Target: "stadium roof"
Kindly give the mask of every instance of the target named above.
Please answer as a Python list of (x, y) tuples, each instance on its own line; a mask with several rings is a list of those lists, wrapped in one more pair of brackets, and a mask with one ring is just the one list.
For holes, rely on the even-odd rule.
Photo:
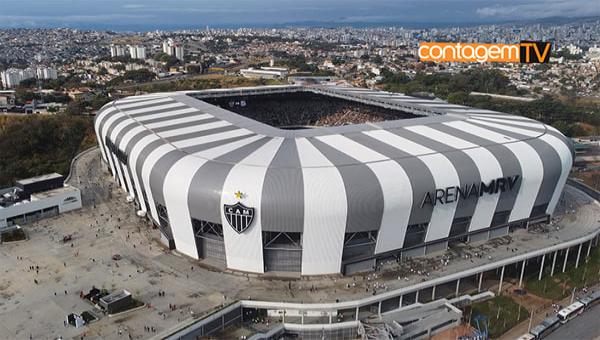
[[(322, 86), (318, 87), (287, 86), (263, 86), (255, 87), (162, 93), (126, 98), (111, 103), (103, 109), (102, 117), (110, 116), (121, 121), (120, 125), (134, 123), (136, 132), (140, 129), (146, 130), (160, 140), (154, 144), (167, 144), (186, 153), (195, 154), (194, 144), (208, 137), (206, 131), (216, 132), (223, 131), (219, 138), (233, 140), (254, 136), (256, 140), (263, 138), (298, 138), (305, 137), (344, 143), (358, 140), (371, 151), (365, 162), (420, 155), (517, 142), (523, 140), (537, 138), (549, 132), (562, 136), (557, 130), (534, 120), (493, 111), (473, 108), (448, 103), (438, 99), (424, 99), (401, 94), (360, 88)], [(279, 93), (287, 91), (308, 91), (383, 107), (400, 109), (424, 117), (370, 123), (299, 130), (280, 129), (205, 102), (200, 99), (210, 97)], [(406, 152), (391, 150), (377, 140), (393, 138), (407, 147)], [(117, 128), (112, 131), (120, 131), (120, 136), (113, 136), (120, 140), (133, 135), (129, 129)], [(341, 157), (334, 160), (333, 165), (357, 162)], [(343, 142), (340, 136), (349, 137)], [(382, 135), (382, 131), (393, 133)], [(202, 158), (210, 156), (197, 154)], [(364, 140), (364, 135), (372, 137)], [(404, 141), (404, 136), (410, 137)]]

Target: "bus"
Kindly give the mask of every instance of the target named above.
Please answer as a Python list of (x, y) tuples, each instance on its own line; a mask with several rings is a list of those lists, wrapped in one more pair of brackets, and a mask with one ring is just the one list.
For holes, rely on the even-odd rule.
[(552, 316), (545, 319), (539, 324), (531, 329), (530, 333), (534, 336), (534, 339), (541, 339), (545, 337), (551, 333), (557, 328), (561, 325), (560, 320), (557, 316)]
[(593, 292), (577, 300), (583, 304), (584, 304), (585, 308), (587, 309), (599, 302), (600, 302), (600, 289), (599, 291)]
[(559, 311), (557, 315), (560, 320), (561, 323), (564, 324), (568, 322), (570, 320), (574, 318), (583, 312), (584, 307), (585, 307), (583, 303), (577, 301), (563, 309)]

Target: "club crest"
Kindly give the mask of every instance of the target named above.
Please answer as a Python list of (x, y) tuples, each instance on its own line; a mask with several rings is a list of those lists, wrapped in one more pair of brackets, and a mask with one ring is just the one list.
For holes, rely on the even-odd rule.
[(250, 227), (253, 221), (254, 217), (255, 209), (247, 207), (239, 202), (233, 205), (224, 204), (224, 214), (227, 221), (236, 232), (241, 234)]

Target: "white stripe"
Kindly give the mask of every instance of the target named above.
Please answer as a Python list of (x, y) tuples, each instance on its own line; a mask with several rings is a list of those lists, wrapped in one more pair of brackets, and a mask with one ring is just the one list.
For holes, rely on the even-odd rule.
[[(114, 158), (111, 151), (107, 149), (109, 155), (108, 156), (109, 164), (113, 172), (113, 178), (119, 178), (122, 187), (124, 185), (124, 179), (119, 168), (116, 164)], [(105, 141), (108, 133), (108, 130), (113, 123), (119, 118), (125, 116), (119, 112), (111, 116), (106, 122), (101, 130), (102, 141)]]
[[(505, 114), (506, 115), (499, 114), (495, 111), (485, 110), (471, 109), (470, 112), (469, 116), (475, 117), (478, 118), (490, 118), (507, 119), (509, 118), (513, 120), (532, 121), (532, 119), (526, 117), (513, 115), (509, 115)], [(481, 112), (488, 112), (490, 113), (482, 114), (478, 113)]]
[(493, 142), (502, 144), (510, 150), (515, 156), (519, 162), (522, 174), (521, 179), (521, 184), (514, 205), (509, 218), (509, 222), (529, 217), (532, 209), (543, 178), (543, 168), (541, 160), (536, 151), (526, 143), (498, 133), (461, 121), (449, 122), (443, 124), (456, 128), (464, 132), (489, 140)]
[(342, 152), (347, 154), (363, 163), (373, 162), (378, 161), (385, 160), (389, 159), (389, 158), (370, 149), (344, 136), (340, 135), (327, 135), (329, 136), (315, 137), (319, 140), (325, 143)]
[[(345, 188), (342, 178), (338, 171), (328, 159), (324, 156), (305, 138), (297, 138), (296, 143), (303, 176), (304, 206), (304, 215), (302, 263), (302, 275), (313, 275), (338, 273), (341, 269), (342, 254), (346, 227), (347, 207)], [(325, 166), (317, 168), (313, 166)]]
[(150, 100), (151, 99), (159, 98), (163, 98), (166, 96), (163, 94), (156, 93), (154, 94), (141, 95), (135, 96), (131, 96), (115, 100), (114, 103), (121, 104), (131, 103)]
[(419, 134), (429, 139), (439, 141), (451, 147), (457, 149), (475, 148), (479, 146), (477, 145), (461, 139), (440, 131), (434, 129), (424, 125), (419, 125), (415, 126), (406, 127), (405, 129)]
[(158, 136), (151, 134), (140, 139), (133, 147), (130, 154), (130, 158), (129, 165), (131, 173), (132, 173), (136, 189), (139, 197), (139, 201), (142, 211), (147, 212), (144, 202), (145, 197), (142, 189), (141, 182), (141, 173), (137, 173), (136, 165), (141, 152), (146, 146), (155, 141), (160, 139)]
[[(427, 137), (441, 142), (453, 148), (460, 149), (468, 156), (472, 159), (478, 170), (482, 182), (487, 183), (503, 176), (501, 166), (498, 161), (490, 151), (477, 145), (440, 131), (431, 128), (426, 126), (415, 126), (413, 127), (407, 127), (406, 129)], [(470, 222), (469, 231), (477, 230), (489, 227), (491, 223), (500, 196), (500, 192), (492, 195), (485, 195), (478, 198), (476, 207)]]
[[(132, 185), (130, 177), (128, 175), (127, 166), (118, 159), (118, 163), (122, 165), (122, 171), (120, 171), (124, 179), (121, 183), (121, 187), (129, 193), (133, 197), (135, 196)], [(126, 126), (132, 123), (132, 120), (126, 119), (118, 124), (113, 130), (110, 136), (111, 141), (116, 141), (117, 136), (122, 130)], [(120, 148), (120, 143), (118, 144), (114, 143), (120, 150), (124, 150)], [(127, 183), (127, 185), (124, 184)]]
[(530, 120), (532, 121), (516, 120), (503, 119), (497, 118), (481, 117), (477, 116), (479, 117), (473, 117), (471, 118), (475, 121), (485, 121), (501, 123), (517, 125), (518, 126), (528, 127), (540, 129), (544, 129), (544, 124)]
[(484, 138), (498, 144), (502, 144), (519, 141), (517, 139), (513, 138), (506, 135), (495, 132), (469, 123), (464, 121), (454, 121), (450, 122), (445, 122), (441, 124), (443, 124), (460, 130), (479, 137)]
[(176, 162), (169, 170), (166, 174), (162, 190), (164, 195), (165, 203), (169, 217), (171, 229), (177, 250), (182, 253), (193, 258), (197, 259), (198, 255), (188, 202), (189, 189), (194, 176), (200, 167), (206, 163), (207, 159), (200, 158), (205, 153), (211, 153), (212, 156), (217, 157), (242, 147), (255, 141), (261, 137), (253, 136), (252, 137), (227, 144), (192, 155), (187, 155)]
[[(240, 202), (246, 206), (254, 209), (254, 219), (248, 229), (238, 234), (229, 224), (222, 209), (221, 212), (227, 267), (231, 269), (248, 271), (260, 273), (264, 272), (263, 248), (261, 218), (261, 205), (263, 184), (267, 169), (284, 139), (279, 137), (271, 140), (252, 153), (233, 167), (227, 176), (223, 186), (221, 201), (221, 206), (228, 205), (233, 205)], [(234, 194), (239, 190), (245, 196), (241, 199), (237, 199)], [(260, 166), (248, 166), (243, 163), (252, 163)]]
[(184, 148), (216, 141), (252, 134), (252, 132), (248, 130), (244, 129), (239, 129), (220, 133), (216, 133), (209, 135), (194, 138), (173, 142), (171, 144), (178, 148)]
[(103, 158), (108, 165), (108, 161), (107, 156), (105, 150), (106, 147), (103, 138), (102, 140), (102, 136), (100, 128), (100, 123), (103, 119), (103, 116), (111, 113), (117, 110), (113, 107), (109, 107), (109, 108), (102, 110), (97, 116), (94, 123), (96, 135), (98, 142), (102, 147), (100, 147), (101, 153)]
[(140, 125), (137, 125), (134, 127), (126, 133), (125, 133), (120, 142), (119, 145), (120, 148), (125, 151), (130, 141), (138, 134), (142, 132), (147, 130), (144, 126)]
[(175, 125), (187, 123), (191, 123), (211, 118), (212, 116), (208, 114), (197, 114), (199, 115), (195, 115), (187, 117), (180, 118), (164, 121), (157, 122), (145, 124), (149, 129), (153, 129), (172, 125)]
[(547, 214), (551, 215), (553, 214), (566, 182), (572, 166), (572, 156), (571, 151), (563, 141), (556, 137), (549, 134), (545, 134), (539, 138), (547, 143), (555, 149), (560, 158), (562, 167), (561, 175), (555, 189), (546, 211)]
[(151, 129), (163, 128), (179, 124), (186, 123), (191, 123), (195, 121), (199, 121), (207, 119), (213, 116), (206, 114), (200, 114), (200, 115), (183, 118), (176, 119), (157, 122), (145, 125), (138, 125), (133, 128), (126, 133), (121, 140), (119, 145), (124, 151), (129, 141), (133, 138), (138, 134), (146, 130)]
[[(123, 117), (123, 114), (119, 112), (114, 113), (114, 114), (107, 118), (103, 125), (99, 130), (100, 134), (100, 138), (104, 146), (105, 145), (106, 138), (106, 132), (108, 128), (114, 121), (120, 117)], [(116, 178), (116, 172), (114, 168), (114, 166), (112, 162), (111, 157), (108, 157), (108, 155), (110, 152), (107, 147), (107, 154), (108, 162), (109, 166), (113, 169), (113, 177)]]
[(186, 108), (184, 109), (176, 110), (159, 113), (151, 114), (140, 116), (131, 117), (132, 120), (134, 120), (142, 122), (160, 118), (162, 118), (188, 113), (197, 112), (197, 110), (193, 108)]
[(211, 160), (233, 150), (232, 148), (238, 149), (246, 145), (266, 137), (263, 135), (255, 135), (236, 141), (218, 146), (205, 150), (190, 154), (198, 158)]
[[(485, 125), (487, 125), (525, 135), (531, 137), (537, 137), (555, 150), (559, 157), (561, 162), (561, 174), (555, 188), (545, 213), (552, 214), (555, 208), (563, 188), (565, 184), (572, 165), (572, 156), (568, 147), (561, 141), (557, 138), (549, 134), (537, 132), (509, 126), (486, 122)], [(545, 170), (540, 164), (540, 172)], [(544, 177), (540, 176), (540, 184)], [(545, 169), (550, 171), (552, 169)]]
[[(426, 165), (433, 176), (436, 188), (444, 188), (461, 185), (456, 170), (450, 161), (443, 155), (416, 143), (387, 131), (383, 130), (369, 131), (364, 133), (383, 142), (412, 155), (417, 156)], [(448, 236), (450, 231), (456, 208), (457, 202), (455, 201), (451, 203), (439, 204), (434, 206), (425, 241), (431, 241)]]
[[(494, 123), (483, 121), (478, 120), (477, 123), (483, 125), (515, 133), (524, 135), (530, 137), (537, 137), (543, 134), (544, 132), (530, 130), (516, 127), (514, 127), (502, 124)], [(540, 125), (540, 129), (544, 127)]]
[(127, 165), (123, 164), (123, 168), (124, 176), (126, 180), (128, 187), (128, 192), (131, 197), (135, 197), (136, 195), (134, 189), (134, 184), (132, 181), (132, 177)]
[[(239, 131), (241, 130), (233, 130), (233, 131), (222, 133), (216, 133), (209, 135), (178, 142), (161, 145), (150, 153), (146, 158), (142, 166), (142, 172), (141, 176), (150, 208), (151, 215), (158, 221), (158, 217), (152, 190), (150, 183), (150, 175), (152, 170), (160, 158), (167, 154), (169, 152), (182, 147), (188, 147), (196, 146), (216, 141), (224, 140), (231, 137), (243, 136), (244, 134)], [(176, 135), (180, 135), (178, 132), (187, 128), (185, 128), (170, 131)], [(184, 146), (183, 142), (188, 142)], [(208, 126), (212, 124), (204, 124)]]
[[(473, 161), (477, 167), (480, 175), (481, 181), (487, 184), (494, 180), (503, 176), (501, 165), (491, 152), (483, 147), (463, 150)], [(478, 198), (477, 205), (470, 222), (469, 231), (477, 230), (490, 227), (501, 193), (499, 192), (495, 194), (484, 195)]]
[(171, 144), (163, 144), (158, 147), (151, 152), (146, 158), (143, 164), (141, 176), (143, 185), (144, 185), (150, 209), (151, 214), (154, 218), (155, 221), (159, 221), (157, 212), (156, 205), (154, 198), (154, 191), (151, 186), (150, 181), (150, 175), (152, 170), (158, 161), (158, 160), (171, 151), (176, 150)]
[(152, 99), (141, 101), (137, 101), (132, 103), (120, 104), (120, 102), (115, 103), (115, 104), (119, 110), (128, 109), (147, 105), (156, 104), (173, 101), (170, 97), (163, 97), (165, 98)]
[(428, 107), (447, 108), (447, 109), (452, 108), (460, 107), (462, 106), (445, 103), (423, 103), (419, 105)]
[(231, 123), (224, 121), (219, 121), (215, 122), (198, 125), (194, 125), (174, 130), (168, 130), (156, 134), (162, 138), (166, 138), (199, 132), (214, 129), (231, 125)]
[(395, 99), (410, 98), (414, 98), (405, 95), (393, 94), (374, 94), (370, 96), (373, 97), (384, 98), (391, 99)]
[(370, 131), (364, 131), (363, 133), (406, 152), (410, 154), (415, 156), (435, 153), (437, 152), (419, 144), (385, 130), (374, 130)]
[(161, 105), (143, 108), (135, 109), (134, 110), (122, 111), (124, 113), (128, 115), (128, 116), (132, 116), (144, 114), (151, 112), (154, 112), (162, 110), (171, 109), (187, 108), (184, 104), (177, 102), (176, 103), (172, 103)]
[[(436, 188), (443, 188), (456, 186), (460, 185), (459, 177), (453, 165), (446, 157), (441, 154), (433, 154), (417, 157), (423, 161), (430, 171), (434, 179)], [(457, 200), (451, 203), (437, 204), (434, 207), (426, 235), (425, 242), (429, 242), (439, 239), (448, 237), (453, 220), (457, 205)]]
[(543, 164), (537, 152), (531, 146), (524, 142), (518, 142), (505, 144), (506, 147), (511, 150), (518, 160), (520, 164), (522, 172), (521, 181), (521, 185), (509, 218), (509, 222), (524, 219), (529, 217), (532, 210), (544, 176)]
[(504, 117), (507, 115), (498, 115), (498, 112), (496, 111), (466, 107), (462, 107), (464, 108), (451, 109), (448, 111), (455, 113), (464, 113), (469, 115), (470, 116), (474, 116), (480, 114), (485, 114), (485, 116), (494, 116), (495, 113), (496, 115), (497, 116)]
[(362, 163), (366, 164), (369, 168), (376, 176), (383, 194), (384, 204), (382, 219), (377, 238), (375, 253), (380, 253), (396, 249), (402, 248), (410, 215), (412, 204), (412, 187), (408, 176), (404, 170), (399, 164), (376, 152), (352, 140), (340, 135), (318, 137), (318, 139)]

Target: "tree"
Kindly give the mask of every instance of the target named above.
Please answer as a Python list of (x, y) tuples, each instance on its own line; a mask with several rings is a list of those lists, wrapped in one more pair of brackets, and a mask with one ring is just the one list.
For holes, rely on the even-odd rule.
[(110, 102), (110, 98), (107, 96), (103, 94), (97, 94), (92, 98), (90, 102), (90, 107), (91, 105), (92, 109), (97, 110), (109, 102)]
[(374, 56), (370, 59), (371, 61), (372, 62), (378, 65), (379, 65), (383, 64), (383, 60), (381, 56), (377, 55)]
[(189, 65), (186, 67), (187, 73), (192, 74), (197, 74), (202, 73), (202, 66), (198, 65)]
[(80, 100), (75, 100), (77, 101), (73, 101), (68, 104), (65, 113), (68, 115), (80, 115), (84, 113), (86, 109), (86, 106), (84, 101)]
[(460, 91), (456, 92), (453, 92), (448, 95), (447, 100), (449, 103), (461, 105), (465, 105), (467, 104), (469, 95), (465, 92)]

